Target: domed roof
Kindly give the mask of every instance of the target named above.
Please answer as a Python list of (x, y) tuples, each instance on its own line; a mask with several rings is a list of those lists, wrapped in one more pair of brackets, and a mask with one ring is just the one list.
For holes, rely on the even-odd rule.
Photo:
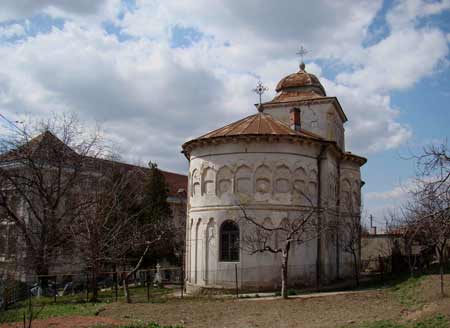
[(269, 136), (280, 136), (297, 137), (318, 140), (324, 140), (319, 136), (309, 131), (301, 130), (297, 131), (292, 129), (284, 123), (272, 117), (271, 115), (260, 112), (230, 124), (187, 142), (182, 146), (184, 150), (189, 145), (197, 141), (203, 141), (233, 137), (248, 136), (248, 137)]
[(304, 87), (315, 87), (320, 89), (325, 96), (325, 90), (317, 77), (313, 74), (306, 72), (304, 68), (304, 64), (302, 64), (298, 72), (291, 74), (285, 77), (277, 84), (276, 89), (276, 93), (287, 89), (299, 88)]

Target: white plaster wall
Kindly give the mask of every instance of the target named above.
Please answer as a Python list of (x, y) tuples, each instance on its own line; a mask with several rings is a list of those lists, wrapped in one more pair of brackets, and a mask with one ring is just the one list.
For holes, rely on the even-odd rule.
[(312, 132), (328, 140), (336, 141), (339, 147), (345, 152), (344, 131), (343, 122), (337, 112), (332, 103), (312, 103), (314, 104), (273, 107), (265, 108), (264, 112), (281, 121), (289, 125), (290, 123), (290, 110), (295, 107), (300, 108), (301, 112), (301, 125), (302, 129)]
[[(285, 142), (247, 142), (237, 141), (224, 144), (204, 145), (193, 150), (191, 154), (189, 178), (189, 206), (188, 221), (192, 222), (190, 236), (191, 240), (187, 244), (188, 264), (186, 264), (189, 287), (235, 287), (236, 267), (239, 286), (276, 288), (280, 282), (280, 268), (281, 258), (279, 254), (268, 253), (252, 255), (241, 249), (239, 262), (223, 262), (219, 260), (219, 230), (222, 223), (228, 219), (239, 223), (241, 235), (249, 228), (242, 219), (243, 215), (239, 205), (244, 205), (249, 215), (261, 220), (268, 218), (277, 226), (283, 218), (299, 216), (309, 204), (295, 189), (300, 187), (317, 205), (317, 175), (319, 171), (317, 158), (321, 151), (321, 144)], [(326, 210), (321, 214), (324, 224), (332, 220), (340, 220), (339, 209), (336, 204), (342, 193), (342, 181), (346, 178), (351, 180), (351, 185), (360, 184), (359, 164), (349, 161), (341, 162), (339, 169), (337, 154), (327, 151), (322, 154), (321, 169), (321, 180), (322, 206)], [(311, 240), (305, 244), (292, 247), (290, 254), (290, 282), (311, 285), (316, 281), (317, 240)], [(322, 233), (321, 244), (321, 268), (323, 281), (330, 281), (337, 276), (337, 258), (341, 261), (339, 265), (339, 277), (351, 276), (351, 257), (337, 251), (334, 234), (330, 232)], [(242, 168), (246, 168), (248, 176), (238, 174)], [(239, 193), (239, 187), (246, 191)], [(339, 171), (342, 176), (339, 182)]]
[[(250, 215), (261, 219), (270, 218), (274, 224), (279, 224), (283, 218), (297, 216), (308, 203), (298, 194), (294, 192), (296, 170), (303, 170), (305, 174), (299, 178), (304, 180), (304, 192), (308, 193), (313, 201), (317, 202), (317, 157), (320, 150), (318, 145), (309, 144), (281, 143), (235, 143), (205, 146), (194, 150), (191, 155), (190, 168), (190, 184), (189, 215), (196, 232), (191, 238), (188, 253), (192, 254), (187, 269), (195, 272), (188, 272), (189, 281), (193, 286), (234, 287), (237, 266), (238, 270), (238, 280), (240, 285), (264, 287), (272, 287), (279, 286), (281, 255), (268, 253), (251, 255), (241, 249), (240, 262), (219, 262), (219, 228), (224, 221), (229, 219), (238, 221), (242, 232), (246, 230), (241, 219), (243, 214), (237, 205), (244, 204)], [(311, 241), (303, 245), (291, 247), (290, 260), (292, 280), (310, 285), (315, 280), (316, 241)], [(245, 165), (250, 171), (248, 193), (238, 193), (237, 188), (238, 182), (235, 175)], [(232, 176), (228, 192), (219, 188), (218, 174), (225, 166)], [(268, 178), (268, 193), (262, 192), (256, 182), (260, 168), (267, 169), (269, 173), (263, 176)], [(286, 176), (287, 181), (276, 184)], [(315, 183), (314, 189), (309, 187)], [(284, 192), (278, 192), (280, 187)], [(212, 182), (215, 186), (208, 186)]]

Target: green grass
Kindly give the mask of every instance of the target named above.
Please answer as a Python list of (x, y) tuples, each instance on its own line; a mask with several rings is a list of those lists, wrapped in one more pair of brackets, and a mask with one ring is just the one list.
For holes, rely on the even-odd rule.
[[(75, 303), (69, 304), (57, 303), (55, 304), (48, 304), (36, 306), (35, 304), (33, 307), (33, 312), (37, 319), (44, 319), (54, 317), (70, 316), (74, 315), (81, 316), (88, 316), (95, 315), (106, 303)], [(23, 316), (25, 312), (26, 308), (22, 307), (0, 312), (0, 323), (13, 322), (19, 322), (23, 320)]]
[[(74, 315), (87, 316), (94, 315), (103, 307), (107, 304), (116, 301), (110, 291), (99, 292), (99, 302), (93, 303), (86, 302), (86, 293), (81, 293), (73, 295), (61, 296), (57, 296), (56, 303), (53, 297), (45, 297), (43, 296), (38, 298), (34, 297), (32, 301), (33, 308), (33, 312), (38, 315), (35, 319), (44, 319), (53, 317), (70, 316)], [(24, 312), (27, 308), (27, 303), (24, 301), (11, 306), (9, 310), (5, 311), (0, 311), (0, 323), (23, 321)], [(162, 303), (166, 301), (165, 296), (172, 291), (171, 289), (159, 288), (150, 288), (150, 303)], [(147, 288), (143, 287), (130, 288), (131, 297), (133, 302), (147, 302)], [(118, 301), (124, 302), (123, 290), (119, 290)]]
[(417, 309), (421, 307), (424, 303), (424, 302), (421, 296), (421, 292), (420, 288), (421, 284), (425, 277), (426, 276), (420, 276), (418, 277), (412, 277), (392, 287), (392, 291), (401, 304), (405, 305), (409, 309)]
[(414, 328), (447, 328), (450, 326), (450, 322), (445, 316), (441, 315), (437, 315), (433, 317), (432, 317), (420, 322), (416, 323), (413, 327)]
[(396, 323), (392, 321), (379, 321), (370, 323), (366, 323), (357, 326), (353, 325), (340, 327), (343, 328), (402, 328), (446, 328), (450, 327), (450, 322), (445, 316), (438, 314), (438, 315), (425, 319), (415, 323), (410, 323), (404, 324)]

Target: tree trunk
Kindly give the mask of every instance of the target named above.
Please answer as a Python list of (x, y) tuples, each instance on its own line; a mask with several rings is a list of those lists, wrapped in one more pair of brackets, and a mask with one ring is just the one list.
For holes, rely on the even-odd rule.
[(39, 285), (42, 291), (42, 295), (47, 295), (48, 288), (49, 274), (49, 267), (46, 262), (44, 256), (41, 256), (38, 261), (40, 262), (37, 266), (35, 271), (38, 278)]
[(353, 252), (354, 268), (354, 277), (355, 279), (356, 285), (358, 288), (360, 284), (359, 275), (359, 268), (358, 263), (357, 256), (356, 252)]
[(440, 257), (440, 262), (439, 260), (440, 268), (440, 288), (442, 298), (444, 295), (445, 297), (444, 284), (444, 261), (442, 257)]
[(90, 302), (97, 302), (98, 300), (98, 291), (97, 276), (97, 272), (98, 270), (94, 268), (92, 271), (92, 273), (91, 277), (92, 277), (91, 281), (92, 297), (91, 296)]
[(123, 273), (123, 281), (124, 293), (125, 299), (127, 303), (131, 303), (131, 297), (129, 292), (128, 283), (128, 279), (129, 275), (125, 273)]
[(287, 299), (288, 297), (287, 285), (288, 279), (288, 261), (290, 245), (290, 242), (287, 242), (285, 248), (282, 253), (282, 279), (281, 290), (281, 294), (284, 299)]
[(131, 275), (135, 274), (142, 264), (143, 260), (148, 252), (150, 248), (150, 245), (148, 245), (145, 249), (140, 259), (136, 265), (133, 269), (133, 270), (128, 273), (124, 273), (123, 284), (124, 282), (124, 288), (125, 298), (127, 303), (131, 303), (131, 298), (128, 287), (128, 279)]

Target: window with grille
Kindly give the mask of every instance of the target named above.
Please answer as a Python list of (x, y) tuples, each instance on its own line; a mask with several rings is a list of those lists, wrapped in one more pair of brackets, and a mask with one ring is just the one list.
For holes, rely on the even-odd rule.
[(240, 251), (239, 244), (239, 227), (235, 222), (231, 221), (225, 221), (222, 225), (220, 231), (220, 260), (226, 262), (239, 262), (239, 255)]

